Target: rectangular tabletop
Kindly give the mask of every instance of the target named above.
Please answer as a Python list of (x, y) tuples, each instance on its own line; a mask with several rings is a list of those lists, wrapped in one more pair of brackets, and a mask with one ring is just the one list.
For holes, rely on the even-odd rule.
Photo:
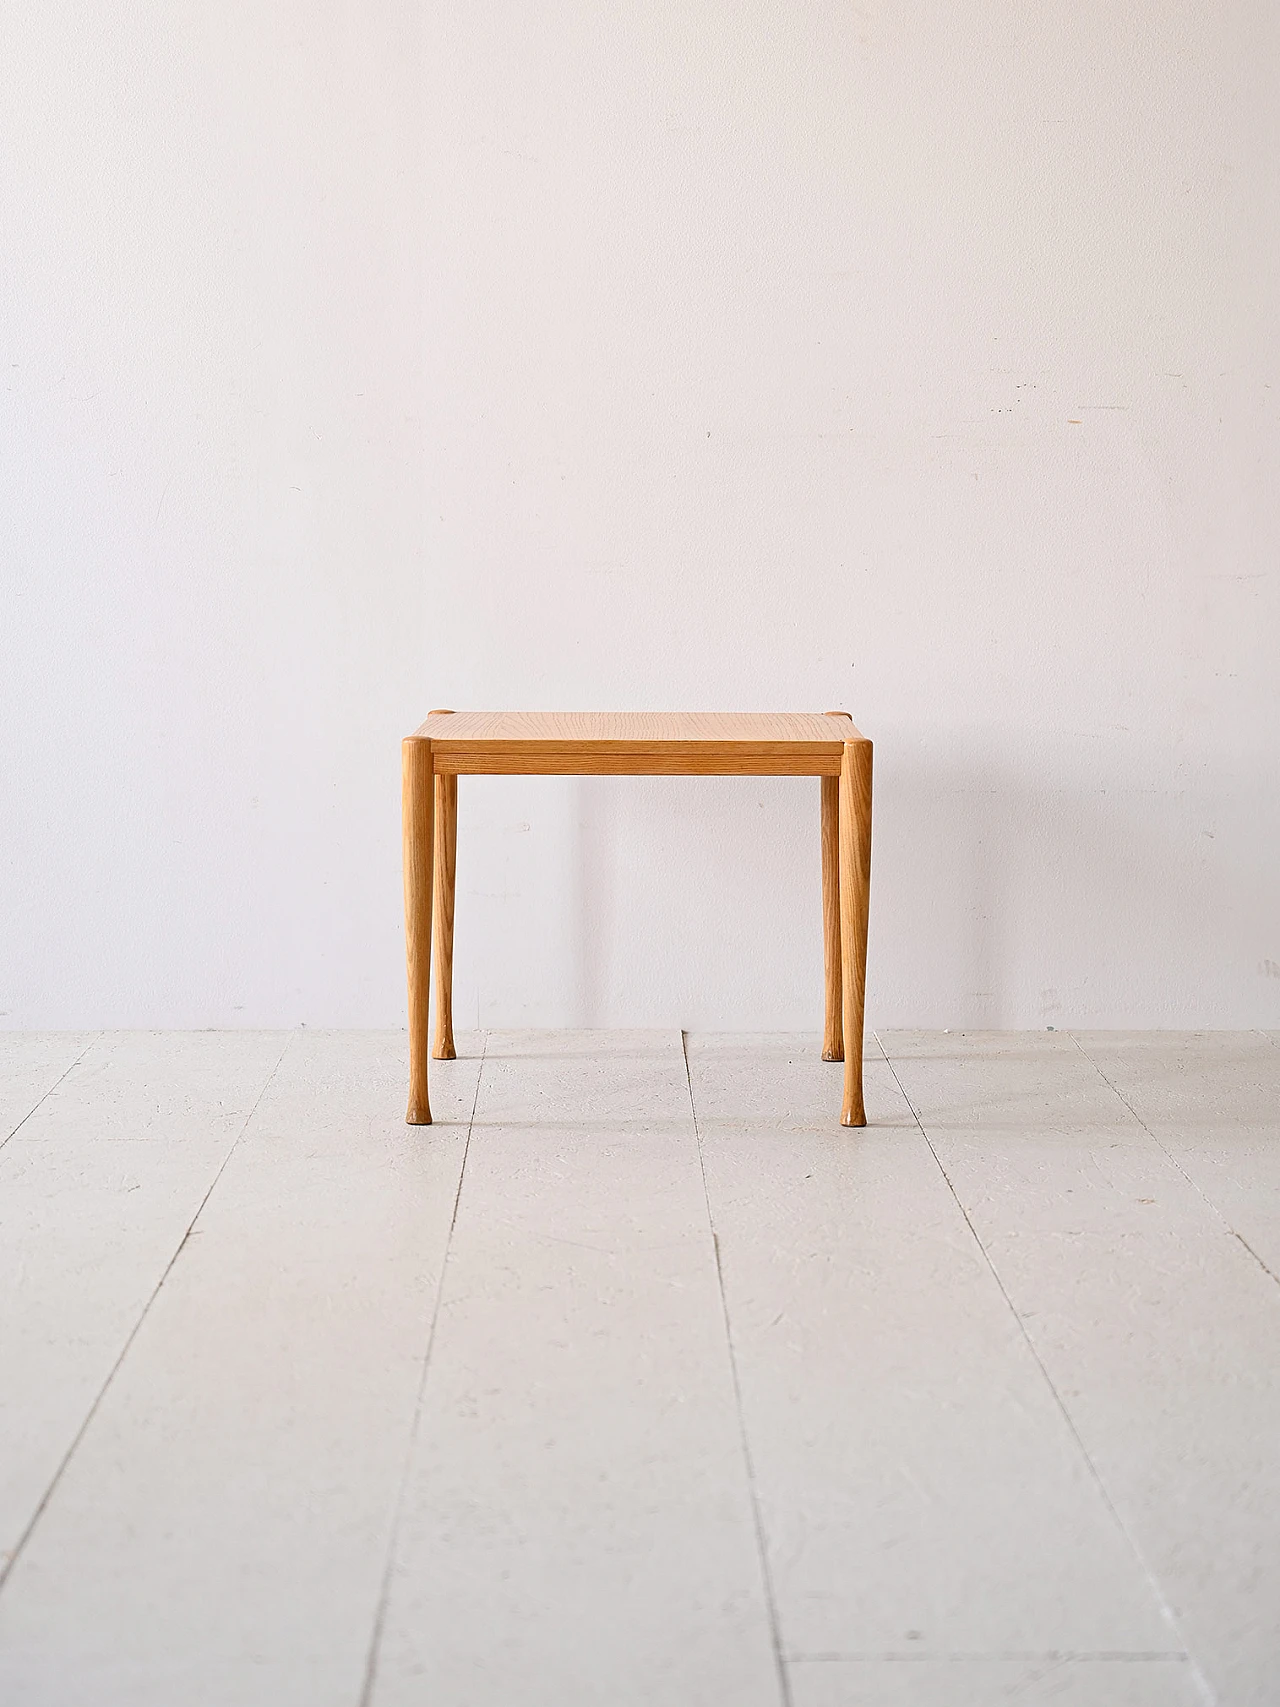
[(414, 734), (431, 741), (433, 768), (443, 774), (655, 774), (839, 775), (844, 742), (864, 740), (846, 714), (787, 713), (461, 712), (432, 713)]

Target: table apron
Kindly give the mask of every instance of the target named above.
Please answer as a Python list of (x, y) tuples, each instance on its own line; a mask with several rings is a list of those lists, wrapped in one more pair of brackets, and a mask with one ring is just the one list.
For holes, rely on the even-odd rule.
[(767, 743), (665, 742), (661, 744), (598, 741), (579, 743), (502, 742), (466, 743), (432, 739), (433, 770), (444, 775), (750, 775), (839, 776), (843, 745), (789, 742)]

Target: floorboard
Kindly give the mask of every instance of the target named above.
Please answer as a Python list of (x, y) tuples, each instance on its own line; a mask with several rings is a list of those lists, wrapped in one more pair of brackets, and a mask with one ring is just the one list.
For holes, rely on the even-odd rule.
[(397, 1033), (298, 1036), (217, 1183), (0, 1599), (0, 1695), (7, 1707), (79, 1701), (109, 1707), (342, 1707), (360, 1698), (479, 1070), (478, 1049), (434, 1074), (435, 1127), (407, 1128), (402, 1119), (407, 1050)]
[(863, 1132), (843, 1130), (830, 1117), (841, 1069), (822, 1065), (815, 1040), (691, 1038), (689, 1058), (743, 1401), (785, 1651), (789, 1657), (896, 1653), (913, 1663), (952, 1652), (1148, 1651), (1175, 1648), (1150, 1583), (1099, 1489), (1056, 1400), (885, 1062), (870, 1061), (866, 1076), (869, 1123)]
[(371, 1696), (374, 1707), (520, 1705), (681, 1703), (681, 1707), (775, 1707), (780, 1697), (679, 1033), (619, 1035), (491, 1034)]
[(98, 1035), (91, 1032), (22, 1033), (0, 1032), (0, 1147), (14, 1133), (71, 1068)]
[(899, 1660), (803, 1664), (793, 1672), (793, 1707), (1003, 1707), (1175, 1707), (1203, 1700), (1186, 1659), (1147, 1656), (1120, 1658), (1049, 1654), (1011, 1658), (974, 1656), (906, 1662)]
[(26, 1532), (282, 1053), (287, 1036), (261, 1033), (111, 1034), (91, 1044), (67, 1072), (73, 1043), (46, 1063), (58, 1079), (0, 1153), (0, 1578), (7, 1572)]
[(1178, 1645), (1193, 1652), (1211, 1697), (1243, 1707), (1274, 1703), (1280, 1593), (1280, 1292), (1171, 1155), (1136, 1117), (1070, 1035), (1049, 1033), (1022, 1036), (901, 1034), (883, 1039), (888, 1055), (1119, 1517), (1162, 1595)]
[(1280, 1640), (1280, 1037), (1267, 1034), (889, 1033), (867, 1061), (868, 1129), (838, 1127), (839, 1068), (817, 1060), (816, 1038), (515, 1032), (459, 1038), (460, 1059), (432, 1065), (433, 1127), (404, 1126), (405, 1035), (301, 1032), (0, 1038), (0, 1290), (0, 1702), (22, 1707), (921, 1707), (1275, 1707)]
[(1077, 1033), (1076, 1043), (1148, 1131), (1280, 1285), (1280, 1144), (1276, 1141), (1280, 1110), (1280, 1051), (1267, 1033)]

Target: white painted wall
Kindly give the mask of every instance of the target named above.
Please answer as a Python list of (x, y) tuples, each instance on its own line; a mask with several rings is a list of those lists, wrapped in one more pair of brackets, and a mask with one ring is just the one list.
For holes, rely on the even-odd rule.
[[(955, 0), (630, 0), (489, 0), (423, 9), (387, 0), (23, 4), (7, 9), (0, 63), (4, 844), (0, 1023), (7, 1025), (391, 1025), (401, 1020), (397, 741), (431, 706), (849, 708), (878, 745), (870, 1017), (876, 1024), (1280, 1025), (1280, 703), (1277, 9), (1270, 0)], [(462, 1022), (817, 1026), (820, 1009), (816, 782), (463, 780), (456, 992)]]

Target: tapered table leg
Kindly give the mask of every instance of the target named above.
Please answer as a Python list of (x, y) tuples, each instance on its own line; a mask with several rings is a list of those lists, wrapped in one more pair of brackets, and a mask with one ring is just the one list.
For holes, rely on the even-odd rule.
[(434, 877), (433, 941), (435, 990), (435, 1033), (432, 1053), (435, 1059), (454, 1059), (456, 1054), (453, 1033), (452, 988), (458, 780), (455, 774), (437, 774), (435, 778)]
[(432, 1119), (428, 1097), (429, 1005), (433, 892), (434, 820), (433, 766), (430, 740), (411, 736), (402, 743), (403, 852), (407, 963), (410, 1089), (406, 1121), (411, 1124), (430, 1124)]
[(822, 1060), (837, 1062), (844, 1059), (839, 888), (839, 778), (834, 776), (820, 777), (821, 797), (821, 856), (824, 968), (824, 1024), (822, 1050)]
[(839, 784), (839, 883), (845, 1071), (841, 1123), (846, 1126), (866, 1125), (862, 1080), (866, 959), (869, 911), (872, 789), (872, 744), (865, 740), (845, 742)]

